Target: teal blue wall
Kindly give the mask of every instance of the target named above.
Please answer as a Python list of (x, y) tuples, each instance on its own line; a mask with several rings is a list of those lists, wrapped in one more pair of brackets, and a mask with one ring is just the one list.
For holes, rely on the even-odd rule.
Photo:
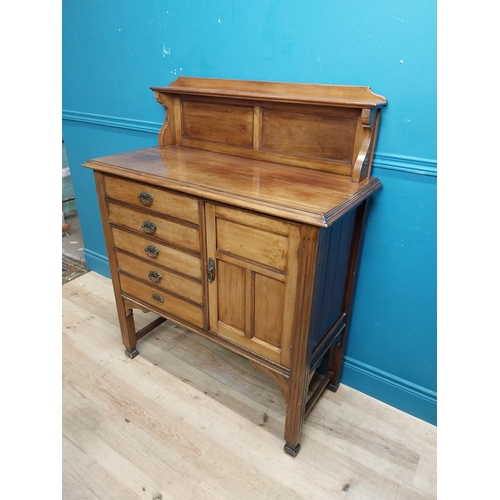
[(308, 0), (256, 0), (249, 2), (236, 0), (146, 1), (117, 0), (91, 1), (63, 0), (63, 132), (83, 234), (87, 265), (95, 271), (110, 276), (92, 172), (79, 166), (88, 158), (155, 145), (165, 110), (155, 101), (149, 86), (165, 86), (181, 75), (188, 76), (368, 86), (389, 100), (383, 116), (373, 172), (385, 185), (375, 196), (369, 218), (355, 299), (354, 318), (342, 382), (427, 421), (436, 423), (436, 41), (436, 2), (428, 0)]

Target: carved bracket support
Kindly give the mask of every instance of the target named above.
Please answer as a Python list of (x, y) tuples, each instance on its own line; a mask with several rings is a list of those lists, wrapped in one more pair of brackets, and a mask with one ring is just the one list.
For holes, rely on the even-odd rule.
[(251, 364), (254, 368), (259, 370), (266, 374), (270, 378), (280, 387), (283, 399), (287, 402), (288, 396), (288, 385), (289, 377), (283, 374), (280, 374), (271, 370), (270, 369), (251, 360), (249, 360)]
[(175, 124), (174, 115), (173, 117), (174, 109), (174, 97), (169, 95), (158, 92), (155, 92), (155, 97), (158, 103), (164, 107), (166, 112), (166, 116), (162, 127), (159, 133), (159, 145), (162, 146), (174, 145), (177, 144), (176, 135)]

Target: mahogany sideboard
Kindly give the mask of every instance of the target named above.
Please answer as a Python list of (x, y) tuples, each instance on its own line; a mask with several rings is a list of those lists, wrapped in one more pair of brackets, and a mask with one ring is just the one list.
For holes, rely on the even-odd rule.
[[(353, 291), (370, 196), (382, 185), (370, 174), (382, 109), (387, 101), (366, 87), (263, 82), (179, 77), (167, 87), (152, 88), (158, 102), (166, 108), (165, 121), (160, 131), (158, 146), (90, 160), (83, 165), (94, 171), (123, 343), (130, 358), (137, 356), (137, 341), (168, 318), (246, 358), (278, 384), (286, 404), (284, 451), (293, 456), (297, 456), (304, 419), (325, 389), (338, 389), (350, 321)], [(135, 331), (133, 308), (153, 312), (159, 317), (142, 330)], [(312, 384), (313, 377), (325, 355), (328, 359), (327, 373)]]

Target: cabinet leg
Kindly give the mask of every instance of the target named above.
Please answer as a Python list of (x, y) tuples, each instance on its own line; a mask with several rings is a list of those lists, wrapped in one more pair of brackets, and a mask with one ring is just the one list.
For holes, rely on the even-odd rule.
[(295, 324), (291, 348), (290, 369), (286, 405), (285, 431), (284, 436), (285, 442), (284, 451), (294, 458), (299, 453), (303, 425), (305, 417), (309, 379), (309, 372), (308, 337), (314, 285), (313, 281), (310, 277), (315, 274), (319, 230), (310, 226), (304, 226), (301, 230), (300, 262), (297, 283), (305, 283), (297, 295), (296, 302)]
[(286, 442), (284, 446), (284, 451), (293, 457), (297, 455), (300, 449), (300, 441), (302, 434), (302, 426), (304, 418), (304, 412), (302, 411), (302, 407), (296, 408), (292, 408), (288, 403), (287, 405), (285, 428), (285, 432), (284, 437)]
[(343, 350), (342, 346), (344, 342), (344, 337), (345, 329), (342, 335), (342, 340), (334, 345), (330, 350), (329, 359), (329, 370), (333, 373), (331, 381), (328, 385), (327, 388), (335, 393), (338, 389), (340, 384), (340, 378), (342, 370), (343, 356)]
[(119, 282), (119, 277), (113, 244), (113, 237), (111, 227), (108, 222), (109, 216), (106, 198), (106, 192), (104, 180), (104, 175), (100, 172), (94, 170), (94, 176), (96, 184), (106, 243), (106, 247), (108, 256), (117, 310), (121, 333), (123, 343), (125, 347), (125, 352), (128, 357), (133, 358), (139, 354), (136, 348), (137, 338), (132, 308), (126, 306), (122, 297)]
[(136, 347), (137, 345), (137, 337), (135, 329), (135, 324), (132, 309), (127, 309), (122, 306), (118, 306), (118, 313), (119, 319), (122, 338), (122, 341), (125, 347), (125, 353), (128, 357), (132, 359), (138, 355), (139, 353)]
[(292, 376), (287, 400), (284, 438), (286, 442), (284, 449), (285, 452), (293, 457), (297, 455), (300, 449), (300, 442), (302, 434), (302, 430), (305, 414), (307, 399), (307, 377), (305, 371), (302, 376), (296, 378)]

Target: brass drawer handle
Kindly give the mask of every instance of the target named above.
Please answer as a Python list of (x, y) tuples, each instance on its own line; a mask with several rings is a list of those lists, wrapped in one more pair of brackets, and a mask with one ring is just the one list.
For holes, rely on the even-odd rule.
[(154, 197), (149, 193), (145, 192), (141, 192), (138, 196), (139, 201), (143, 204), (143, 205), (148, 206), (152, 204), (154, 200)]
[(161, 281), (162, 277), (163, 276), (159, 273), (155, 271), (151, 270), (148, 274), (149, 279), (154, 283), (158, 283)]
[(148, 234), (152, 234), (156, 231), (157, 227), (156, 226), (153, 222), (149, 221), (145, 221), (141, 226), (144, 232)]
[(145, 247), (145, 252), (148, 256), (152, 258), (156, 258), (159, 254), (159, 250), (154, 246), (153, 245), (149, 245)]
[(163, 297), (157, 294), (152, 294), (152, 299), (161, 303), (165, 302), (164, 301)]

